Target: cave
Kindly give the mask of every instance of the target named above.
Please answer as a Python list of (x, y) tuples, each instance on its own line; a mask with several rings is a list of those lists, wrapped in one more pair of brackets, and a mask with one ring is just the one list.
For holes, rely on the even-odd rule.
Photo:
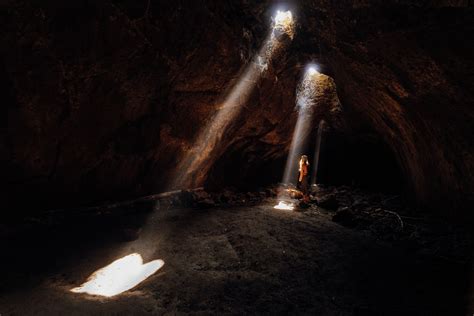
[(186, 314), (215, 315), (270, 314), (361, 315), (474, 315), (473, 209), (474, 205), (474, 3), (469, 0), (342, 0), (234, 1), (86, 0), (1, 1), (0, 97), (4, 119), (0, 134), (1, 169), (4, 181), (0, 227), (1, 262), (0, 315), (153, 315)]

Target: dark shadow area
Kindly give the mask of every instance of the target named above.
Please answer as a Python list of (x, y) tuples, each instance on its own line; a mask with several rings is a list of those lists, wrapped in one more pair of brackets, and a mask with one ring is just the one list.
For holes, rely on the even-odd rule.
[(208, 189), (213, 191), (228, 187), (234, 187), (242, 191), (251, 191), (281, 182), (286, 161), (286, 157), (282, 157), (281, 153), (274, 152), (272, 157), (268, 157), (265, 153), (266, 146), (262, 144), (260, 148), (256, 149), (250, 147), (248, 143), (244, 142), (243, 143), (232, 146), (218, 159), (209, 172), (209, 176), (205, 184)]
[[(402, 172), (393, 154), (385, 143), (373, 133), (357, 131), (353, 133), (329, 128), (325, 128), (322, 135), (317, 176), (317, 183), (329, 185), (348, 185), (371, 191), (396, 194), (406, 195), (406, 188)], [(264, 144), (257, 148), (242, 140), (242, 142), (231, 145), (227, 151), (217, 160), (210, 171), (206, 186), (213, 191), (227, 187), (235, 187), (241, 190), (252, 190), (282, 181), (283, 174), (287, 157), (280, 152), (275, 151), (270, 154)], [(305, 147), (301, 149), (301, 154), (305, 154), (309, 157), (311, 171), (314, 167), (314, 162), (317, 128), (309, 136)], [(298, 165), (294, 165), (293, 169), (298, 170)], [(296, 184), (297, 176), (292, 181)]]
[(336, 185), (350, 185), (369, 190), (390, 193), (400, 194), (404, 193), (404, 185), (403, 174), (393, 154), (384, 142), (377, 138), (372, 134), (366, 134), (358, 133), (354, 135), (329, 130), (325, 133), (322, 141), (318, 181), (320, 183)]
[(1, 229), (0, 248), (5, 255), (4, 260), (0, 260), (0, 267), (1, 275), (0, 292), (5, 293), (25, 288), (37, 286), (43, 278), (77, 262), (88, 252), (93, 253), (96, 249), (101, 249), (101, 258), (90, 258), (99, 261), (110, 256), (107, 249), (127, 242), (136, 238), (149, 215), (156, 207), (156, 202), (148, 203), (126, 208), (119, 208), (89, 211), (85, 209), (72, 209), (59, 211), (54, 214), (45, 214), (35, 217), (27, 217), (8, 222), (3, 222)]

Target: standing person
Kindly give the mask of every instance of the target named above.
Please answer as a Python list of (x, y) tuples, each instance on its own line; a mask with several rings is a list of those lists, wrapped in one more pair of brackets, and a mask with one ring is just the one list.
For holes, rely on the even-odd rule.
[(299, 188), (302, 192), (304, 201), (306, 201), (309, 199), (308, 192), (308, 177), (309, 165), (308, 158), (306, 155), (302, 155), (299, 162), (299, 173), (298, 186)]

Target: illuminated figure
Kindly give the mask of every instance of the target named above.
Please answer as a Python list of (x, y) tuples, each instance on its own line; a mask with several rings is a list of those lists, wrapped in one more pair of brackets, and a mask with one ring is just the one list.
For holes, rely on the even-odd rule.
[(306, 155), (302, 155), (299, 162), (299, 172), (298, 185), (299, 189), (303, 192), (304, 198), (305, 201), (309, 198), (307, 192), (308, 194), (308, 175), (309, 165), (308, 158)]

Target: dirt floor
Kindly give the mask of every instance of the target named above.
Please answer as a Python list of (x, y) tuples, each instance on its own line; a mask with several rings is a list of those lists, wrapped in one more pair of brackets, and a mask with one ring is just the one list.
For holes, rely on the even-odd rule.
[[(472, 315), (472, 298), (468, 288), (473, 275), (471, 264), (421, 254), (404, 245), (380, 240), (368, 231), (347, 228), (332, 221), (329, 213), (312, 207), (300, 212), (273, 209), (275, 201), (268, 199), (257, 206), (219, 207), (204, 209), (158, 209), (149, 216), (138, 239), (128, 242), (122, 241), (108, 223), (84, 224), (49, 231), (46, 235), (38, 231), (38, 238), (24, 237), (9, 241), (2, 255), (2, 284), (0, 288), (0, 315), (132, 315), (155, 314), (292, 314), (335, 315)], [(108, 298), (72, 293), (70, 289), (83, 283), (92, 272), (123, 256), (135, 252), (141, 253), (145, 262), (160, 258), (166, 263), (158, 272), (133, 289), (115, 297)]]

